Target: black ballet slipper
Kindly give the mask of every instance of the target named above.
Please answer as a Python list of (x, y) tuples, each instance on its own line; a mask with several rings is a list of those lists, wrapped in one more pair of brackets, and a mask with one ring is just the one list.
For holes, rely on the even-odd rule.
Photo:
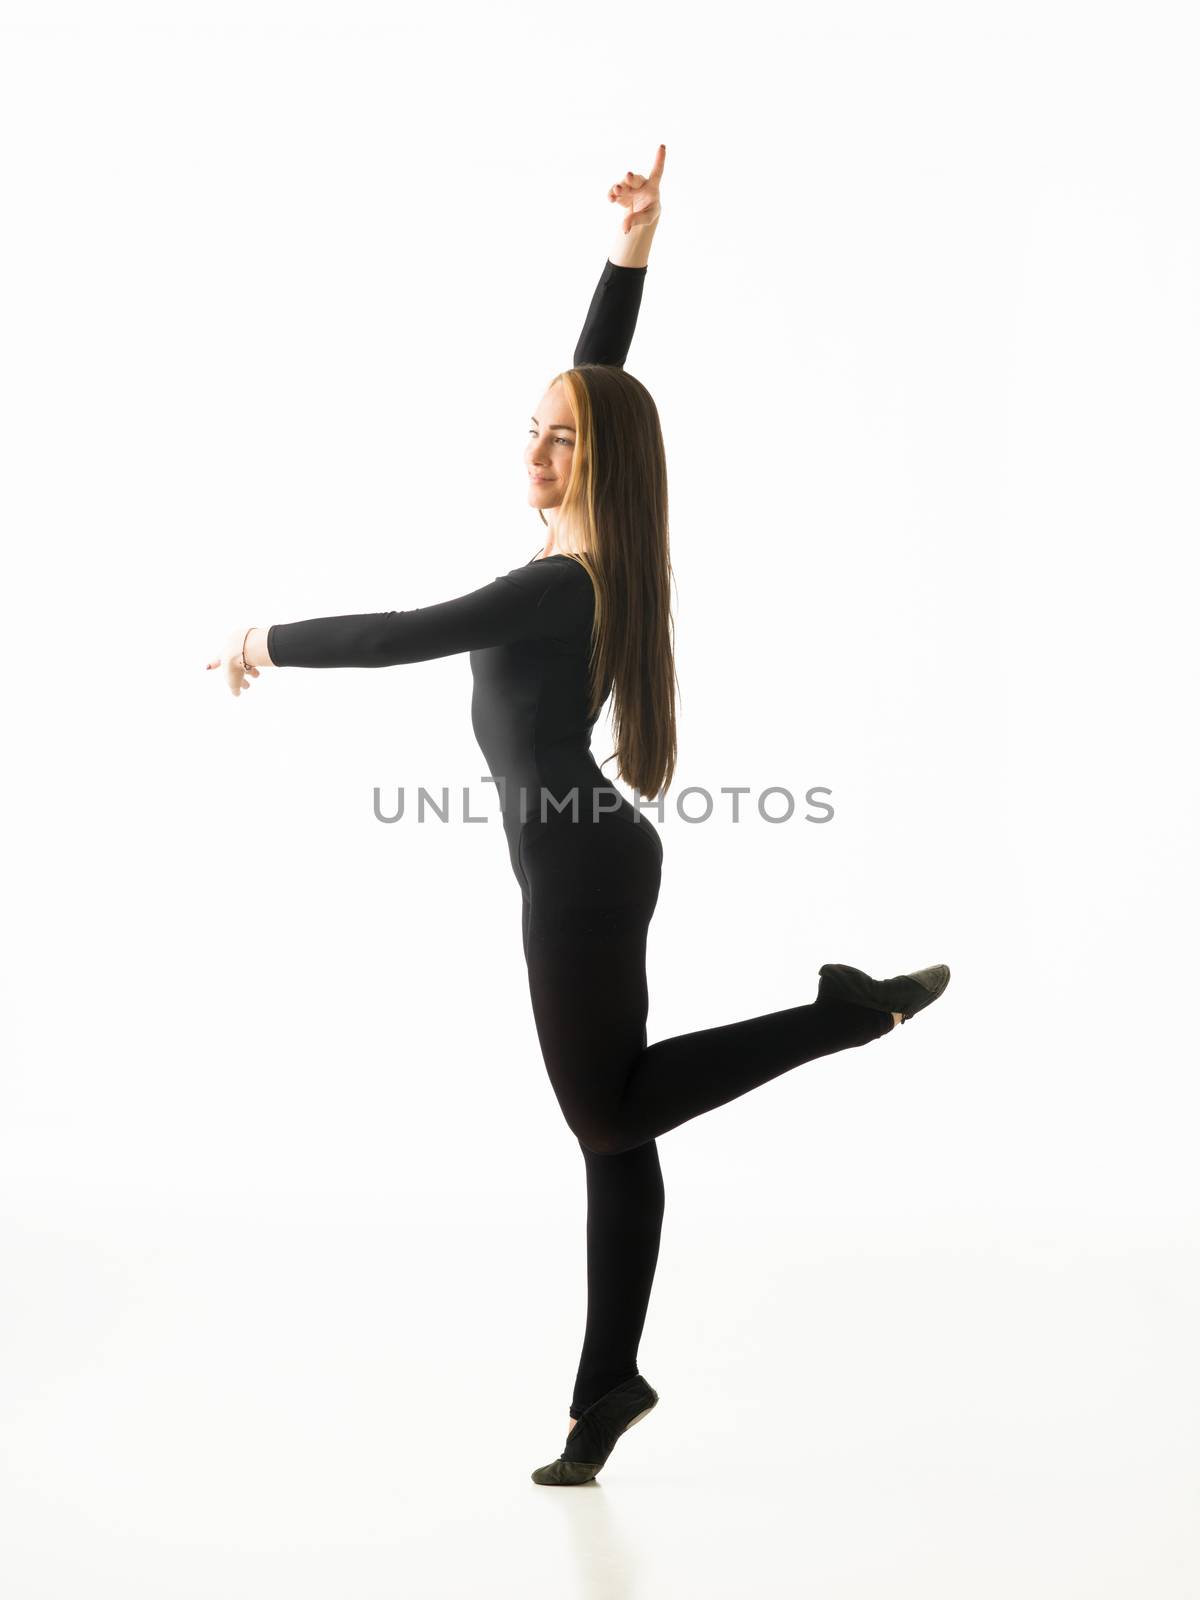
[(901, 1013), (902, 1023), (942, 995), (951, 977), (948, 966), (939, 964), (885, 980), (876, 980), (857, 968), (840, 964), (824, 964), (819, 970), (818, 1001), (832, 999), (847, 1001), (873, 1010)]
[(579, 1485), (593, 1480), (607, 1460), (620, 1436), (649, 1413), (658, 1402), (659, 1395), (640, 1374), (615, 1387), (586, 1408), (568, 1435), (563, 1453), (555, 1461), (532, 1471), (532, 1480), (539, 1485), (568, 1486)]

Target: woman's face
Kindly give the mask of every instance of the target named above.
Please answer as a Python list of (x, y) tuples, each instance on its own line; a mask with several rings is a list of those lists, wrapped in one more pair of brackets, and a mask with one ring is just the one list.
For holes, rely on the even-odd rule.
[(576, 448), (576, 434), (569, 405), (562, 384), (554, 384), (543, 396), (530, 420), (524, 460), (529, 479), (529, 505), (543, 510), (560, 505), (567, 485)]

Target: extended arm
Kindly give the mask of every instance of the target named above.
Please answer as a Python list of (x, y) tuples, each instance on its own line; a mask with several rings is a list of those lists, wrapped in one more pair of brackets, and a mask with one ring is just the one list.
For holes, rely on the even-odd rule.
[(552, 564), (536, 563), (503, 576), (470, 593), (437, 604), (406, 610), (316, 618), (252, 630), (246, 657), (252, 665), (373, 668), (412, 663), (554, 633), (563, 626), (563, 606), (571, 603), (563, 568)]

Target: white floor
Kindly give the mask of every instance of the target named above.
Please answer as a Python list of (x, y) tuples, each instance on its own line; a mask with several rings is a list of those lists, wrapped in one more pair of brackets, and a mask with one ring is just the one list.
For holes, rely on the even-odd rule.
[(482, 1227), (442, 1221), (437, 1206), (310, 1193), (211, 1198), (63, 1186), (25, 1185), (3, 1216), (2, 1588), (15, 1600), (189, 1600), (194, 1597), (580, 1596), (622, 1600), (734, 1595), (1038, 1600), (1194, 1599), (1200, 1593), (1198, 1411), (1194, 1353), (1200, 1344), (1197, 1260), (1185, 1241), (1049, 1225), (934, 1230), (798, 1227), (734, 1196), (728, 1217), (672, 1202), (640, 1366), (662, 1395), (657, 1410), (620, 1442), (599, 1482), (574, 1491), (535, 1487), (528, 1473), (562, 1448), (581, 1308), (576, 1211), (546, 1218), (528, 1195), (498, 1196)]

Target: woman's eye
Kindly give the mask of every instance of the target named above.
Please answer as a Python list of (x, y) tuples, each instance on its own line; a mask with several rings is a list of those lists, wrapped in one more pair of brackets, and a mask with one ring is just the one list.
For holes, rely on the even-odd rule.
[[(551, 442), (562, 443), (568, 445), (573, 445), (573, 441), (562, 437), (558, 437)], [(531, 436), (536, 436), (537, 429), (530, 429), (527, 433)]]

